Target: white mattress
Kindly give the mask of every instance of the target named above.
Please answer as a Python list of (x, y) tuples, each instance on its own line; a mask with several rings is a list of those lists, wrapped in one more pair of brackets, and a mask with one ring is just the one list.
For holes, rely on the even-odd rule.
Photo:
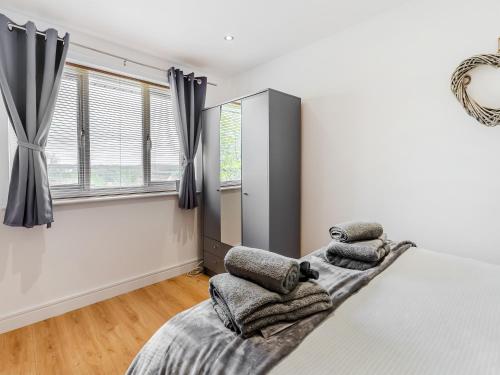
[(309, 375), (330, 374), (382, 374), (387, 375), (420, 374), (500, 374), (500, 267), (476, 261), (414, 248), (408, 250), (391, 266), (357, 294), (353, 296), (342, 305), (319, 327), (309, 335), (299, 347), (273, 369), (272, 375), (305, 374)]

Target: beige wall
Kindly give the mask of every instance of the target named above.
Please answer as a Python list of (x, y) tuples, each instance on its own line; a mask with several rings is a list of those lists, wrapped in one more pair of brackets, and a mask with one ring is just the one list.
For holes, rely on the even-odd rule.
[[(500, 264), (500, 256), (497, 237), (500, 214), (500, 175), (497, 171), (500, 158), (500, 130), (483, 127), (466, 115), (450, 91), (450, 77), (454, 69), (463, 59), (478, 53), (496, 53), (500, 2), (491, 0), (460, 2), (449, 0), (404, 2), (400, 7), (237, 76), (232, 81), (234, 88), (226, 97), (232, 97), (267, 87), (278, 89), (302, 97), (302, 252), (307, 253), (328, 242), (328, 228), (336, 222), (353, 219), (377, 220), (384, 224), (390, 237), (397, 239), (410, 239), (427, 248)], [(474, 74), (472, 88), (483, 103), (498, 107), (500, 102), (500, 77), (496, 71), (483, 71)]]
[[(52, 228), (38, 227), (33, 229), (15, 228), (0, 225), (0, 330), (16, 326), (13, 314), (21, 317), (48, 304), (67, 304), (66, 299), (91, 293), (155, 273), (162, 273), (172, 268), (190, 263), (192, 267), (201, 256), (199, 249), (198, 215), (196, 211), (182, 211), (177, 208), (177, 198), (173, 196), (95, 203), (87, 203), (59, 206), (54, 208), (55, 222)], [(42, 312), (36, 316), (44, 317)]]

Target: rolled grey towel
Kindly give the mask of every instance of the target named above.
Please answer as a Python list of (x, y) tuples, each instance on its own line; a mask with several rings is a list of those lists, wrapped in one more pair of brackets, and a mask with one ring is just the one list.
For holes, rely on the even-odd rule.
[(326, 310), (332, 307), (332, 302), (327, 291), (315, 282), (309, 281), (299, 283), (295, 289), (287, 294), (276, 293), (247, 280), (225, 273), (212, 277), (208, 283), (214, 309), (225, 326), (246, 337), (263, 328), (279, 322), (287, 322), (296, 321), (318, 312)]
[(329, 231), (331, 238), (337, 240), (341, 242), (349, 242), (367, 240), (371, 240), (379, 238), (383, 232), (383, 228), (381, 224), (373, 222), (344, 222), (331, 227)]
[(348, 258), (365, 262), (377, 262), (388, 254), (390, 250), (384, 235), (375, 240), (361, 241), (346, 243), (333, 240), (327, 245), (326, 250), (327, 257), (339, 257)]
[(300, 273), (298, 261), (269, 251), (241, 246), (237, 246), (229, 250), (225, 257), (224, 261), (225, 269), (231, 274), (251, 281), (265, 288), (275, 292), (286, 294), (293, 290), (299, 282)]

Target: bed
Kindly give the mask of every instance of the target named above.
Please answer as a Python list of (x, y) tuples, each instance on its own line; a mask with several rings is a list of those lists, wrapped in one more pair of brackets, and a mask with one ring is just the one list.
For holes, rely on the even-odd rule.
[[(265, 371), (275, 375), (300, 373), (317, 374), (494, 374), (500, 374), (500, 266), (493, 265), (411, 247), (379, 273), (360, 291), (346, 299), (334, 312), (315, 322), (316, 328), (300, 339), (300, 343), (283, 358)], [(204, 323), (202, 318), (196, 323), (201, 325), (190, 333), (169, 322), (157, 332), (136, 357), (129, 370), (129, 374), (170, 373), (250, 374), (264, 372), (257, 368), (254, 354), (242, 340), (234, 351), (220, 350), (215, 344), (221, 335), (232, 341), (241, 340), (216, 327), (201, 334), (197, 333)], [(209, 312), (204, 303), (180, 315), (180, 319), (198, 314), (202, 311)], [(240, 360), (237, 367), (219, 365), (231, 362), (237, 356), (248, 359), (248, 366)], [(219, 366), (204, 365), (217, 357)], [(260, 357), (274, 354), (271, 345), (268, 353), (259, 353)], [(182, 337), (180, 345), (176, 337)]]

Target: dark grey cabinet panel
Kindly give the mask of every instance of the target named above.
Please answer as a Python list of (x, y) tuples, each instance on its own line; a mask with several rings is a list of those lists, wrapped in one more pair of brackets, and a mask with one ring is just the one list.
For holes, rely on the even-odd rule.
[(204, 251), (204, 266), (206, 270), (209, 275), (213, 275), (226, 272), (225, 271), (224, 264), (224, 259), (211, 253), (207, 251)]
[(204, 237), (204, 250), (209, 252), (219, 257), (224, 258), (228, 251), (230, 250), (231, 246), (221, 242), (212, 239), (207, 237)]
[(301, 99), (272, 90), (269, 90), (269, 176), (269, 217), (270, 239), (269, 249), (290, 257), (298, 257), (300, 252), (300, 201), (301, 127)]
[(221, 229), (220, 220), (220, 173), (219, 175), (220, 164), (219, 149), (220, 151), (219, 138), (220, 130), (219, 126), (220, 118), (220, 107), (215, 107), (202, 112), (203, 171), (203, 197), (204, 235), (216, 240), (220, 240)]
[(269, 126), (269, 96), (268, 91), (242, 99), (242, 227), (242, 244), (246, 246), (264, 249), (269, 249), (269, 181), (268, 174)]

